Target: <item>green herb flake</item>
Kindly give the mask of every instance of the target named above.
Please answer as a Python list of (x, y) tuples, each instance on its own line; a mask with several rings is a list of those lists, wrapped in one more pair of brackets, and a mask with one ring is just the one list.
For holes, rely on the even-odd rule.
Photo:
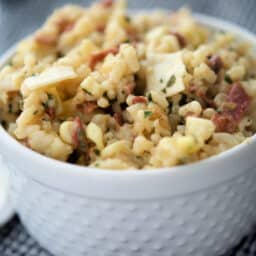
[(224, 80), (228, 83), (231, 84), (233, 82), (231, 78), (228, 74), (225, 74)]
[(48, 100), (47, 102), (43, 102), (41, 103), (44, 108), (44, 109), (48, 109), (49, 108), (48, 104)]
[(152, 100), (152, 94), (150, 92), (147, 94), (147, 98), (150, 103)]
[(55, 97), (51, 94), (47, 93), (48, 98), (49, 100), (53, 100), (54, 98)]
[(12, 58), (8, 63), (7, 65), (9, 66), (13, 66), (13, 63)]
[(167, 91), (166, 88), (163, 88), (162, 91), (164, 93), (168, 92)]
[(144, 118), (147, 118), (151, 116), (152, 114), (152, 112), (150, 111), (144, 111)]
[(7, 126), (7, 122), (4, 120), (3, 121), (2, 119), (1, 124), (6, 130)]
[(37, 115), (38, 114), (38, 110), (35, 110), (33, 113), (33, 115)]
[(92, 96), (92, 93), (87, 90), (83, 88), (83, 91), (87, 94), (91, 96)]
[(131, 43), (131, 41), (132, 40), (128, 39), (123, 42), (125, 43)]
[(98, 149), (94, 149), (94, 153), (98, 156), (100, 155), (100, 151)]
[(10, 113), (10, 115), (13, 111), (13, 106), (10, 102), (8, 105), (8, 113)]
[(172, 75), (169, 80), (167, 84), (167, 87), (171, 87), (176, 81), (176, 76), (174, 75)]
[(125, 21), (129, 23), (131, 22), (131, 18), (129, 16), (125, 16)]
[(163, 83), (163, 78), (160, 78), (160, 83)]
[(95, 167), (99, 167), (100, 166), (99, 163), (95, 163)]

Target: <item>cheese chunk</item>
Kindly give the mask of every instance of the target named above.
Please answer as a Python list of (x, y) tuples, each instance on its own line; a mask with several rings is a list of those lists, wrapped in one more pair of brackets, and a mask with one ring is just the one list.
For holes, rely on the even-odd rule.
[(215, 130), (215, 126), (213, 122), (210, 120), (205, 119), (201, 118), (193, 117), (187, 117), (186, 121), (185, 134), (193, 136), (199, 144), (204, 144), (213, 134)]
[(86, 134), (89, 139), (94, 142), (99, 150), (102, 150), (104, 148), (103, 135), (101, 128), (94, 123), (92, 122), (90, 122), (86, 128)]
[(184, 81), (183, 83), (183, 78), (186, 73), (186, 68), (183, 62), (182, 55), (182, 51), (171, 54), (153, 54), (148, 56), (147, 65), (148, 63), (147, 76), (147, 90), (150, 91), (152, 90), (157, 91), (161, 91), (165, 93), (167, 97), (175, 95), (185, 90)]
[(23, 94), (25, 94), (29, 91), (31, 91), (50, 86), (63, 81), (73, 79), (77, 77), (77, 75), (74, 71), (72, 67), (66, 66), (55, 66), (46, 70), (40, 74), (36, 76), (30, 77), (26, 79), (24, 81), (21, 89)]

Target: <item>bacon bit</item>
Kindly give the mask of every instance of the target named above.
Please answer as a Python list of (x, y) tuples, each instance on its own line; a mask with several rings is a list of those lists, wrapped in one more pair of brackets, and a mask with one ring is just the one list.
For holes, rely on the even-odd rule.
[(89, 114), (93, 112), (98, 107), (96, 102), (94, 101), (90, 101), (92, 102), (85, 102), (82, 104), (77, 105), (77, 107), (78, 109), (83, 111), (85, 114)]
[(188, 90), (190, 93), (194, 93), (198, 90), (196, 86), (194, 84), (190, 84), (188, 88)]
[(230, 90), (227, 98), (229, 102), (233, 103), (237, 106), (231, 110), (229, 110), (229, 112), (236, 121), (240, 121), (242, 118), (245, 112), (247, 111), (250, 104), (250, 98), (245, 91), (239, 82), (233, 84)]
[(56, 116), (56, 112), (54, 107), (48, 107), (45, 111), (47, 115), (48, 113), (48, 115), (52, 121)]
[(235, 123), (232, 117), (226, 113), (218, 113), (213, 116), (212, 120), (216, 127), (216, 131), (219, 132), (224, 132), (233, 133), (235, 130), (237, 126), (237, 123)]
[(187, 43), (185, 37), (178, 32), (171, 32), (170, 34), (176, 37), (178, 41), (181, 48), (182, 48), (186, 47)]
[(72, 140), (75, 147), (79, 149), (79, 151), (80, 151), (85, 154), (86, 152), (87, 154), (88, 149), (86, 141), (86, 137), (82, 122), (80, 118), (81, 117), (76, 117), (74, 121), (75, 126), (72, 135)]
[(187, 112), (185, 116), (186, 117), (190, 117), (188, 116), (192, 117), (196, 117), (200, 116), (198, 115), (193, 112)]
[(199, 92), (196, 92), (196, 95), (204, 101), (205, 104), (206, 102), (206, 105), (212, 108), (216, 108), (216, 104), (215, 104), (214, 100), (211, 99), (206, 95), (207, 94), (201, 91), (197, 91)]
[(35, 36), (35, 41), (39, 44), (46, 46), (55, 46), (57, 42), (58, 39), (56, 35), (55, 35), (39, 34)]
[(223, 66), (223, 62), (220, 56), (216, 55), (212, 55), (214, 56), (209, 56), (208, 59), (208, 64), (209, 66), (216, 74), (219, 73), (219, 72)]
[(31, 148), (31, 146), (29, 142), (29, 139), (27, 138), (23, 138), (25, 139), (21, 140), (21, 143), (26, 146), (26, 147)]
[(58, 28), (60, 33), (62, 34), (62, 33), (70, 31), (74, 28), (75, 22), (68, 19), (64, 19), (66, 18), (59, 20), (57, 23)]
[(122, 126), (124, 122), (123, 119), (122, 115), (119, 113), (115, 113), (113, 116), (115, 120), (119, 126)]
[(111, 54), (116, 55), (119, 51), (119, 47), (114, 47), (116, 48), (112, 48), (108, 49), (95, 53), (92, 54), (89, 62), (89, 67), (93, 70), (94, 70), (96, 65), (98, 64), (96, 63), (103, 61), (108, 54)]
[(216, 126), (217, 130), (218, 131), (231, 132), (231, 133), (235, 131), (239, 123), (248, 109), (250, 104), (251, 99), (250, 98), (246, 93), (239, 82), (233, 84), (229, 92), (227, 97), (228, 103), (234, 104), (235, 107), (231, 109), (229, 108), (225, 109), (222, 114), (216, 114), (212, 119)]
[(104, 32), (106, 27), (104, 26), (106, 25), (99, 25), (96, 29), (98, 32), (103, 33)]
[(132, 100), (132, 104), (143, 103), (147, 103), (147, 98), (143, 96), (135, 96)]
[[(133, 28), (127, 28), (126, 31), (128, 35), (129, 40), (133, 43), (139, 42), (140, 40), (138, 35), (135, 29)], [(133, 46), (135, 47), (134, 43)]]
[(215, 104), (214, 100), (210, 99), (205, 92), (202, 91), (195, 86), (197, 85), (191, 84), (188, 88), (189, 93), (195, 94), (198, 97), (202, 100), (203, 100), (203, 103), (210, 107), (215, 108), (216, 108), (216, 104)]
[(134, 91), (135, 87), (135, 83), (129, 83), (125, 86), (124, 87), (124, 91), (127, 96), (132, 94)]
[(114, 1), (112, 0), (102, 0), (101, 3), (104, 8), (109, 8), (113, 6)]

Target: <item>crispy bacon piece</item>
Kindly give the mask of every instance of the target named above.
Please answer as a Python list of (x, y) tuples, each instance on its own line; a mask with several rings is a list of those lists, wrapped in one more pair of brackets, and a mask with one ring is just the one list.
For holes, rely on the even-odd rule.
[(56, 111), (54, 107), (49, 107), (44, 111), (47, 113), (51, 120), (53, 120), (56, 116)]
[(29, 139), (27, 137), (23, 139), (22, 138), (21, 142), (23, 145), (29, 148), (31, 148), (31, 146), (29, 142)]
[(217, 131), (222, 132), (229, 132), (231, 133), (235, 131), (239, 123), (248, 109), (250, 104), (250, 98), (246, 93), (239, 82), (237, 82), (232, 85), (227, 97), (228, 102), (234, 104), (232, 105), (236, 106), (231, 109), (224, 109), (222, 113), (219, 113), (214, 116), (212, 120), (215, 123)]
[(219, 73), (219, 72), (223, 66), (223, 62), (220, 56), (216, 55), (212, 55), (214, 56), (209, 56), (208, 59), (208, 64), (209, 66), (216, 74)]
[(214, 101), (208, 96), (207, 95), (206, 93), (200, 90), (193, 84), (191, 84), (188, 89), (189, 92), (196, 95), (198, 97), (202, 100), (204, 104), (210, 107), (215, 108), (216, 108), (216, 105)]
[(101, 3), (102, 4), (104, 8), (109, 8), (113, 6), (114, 1), (112, 0), (102, 0)]
[(137, 32), (135, 28), (129, 27), (126, 29), (127, 35), (128, 33), (128, 37), (130, 41), (131, 42), (132, 42), (134, 47), (136, 47), (136, 43), (140, 41), (140, 39)]
[(129, 83), (125, 86), (124, 87), (124, 91), (126, 95), (131, 95), (134, 91), (135, 87), (135, 83)]
[(57, 22), (58, 30), (59, 28), (59, 33), (61, 33), (61, 34), (65, 32), (71, 31), (74, 28), (75, 22), (68, 19), (64, 19), (66, 18), (60, 20)]
[(89, 63), (89, 67), (93, 70), (94, 70), (96, 65), (98, 64), (96, 63), (103, 61), (108, 54), (111, 54), (116, 55), (119, 51), (119, 47), (114, 47), (116, 48), (112, 48), (100, 51), (101, 52), (93, 53), (91, 56)]
[(83, 113), (88, 114), (92, 113), (96, 108), (97, 110), (97, 106), (98, 107), (96, 102), (94, 101), (87, 101), (89, 102), (85, 102), (82, 104), (77, 105), (77, 107), (78, 109), (83, 111)]
[(147, 103), (147, 98), (143, 96), (135, 96), (132, 100), (132, 104), (143, 103)]
[(212, 120), (216, 127), (216, 131), (219, 132), (224, 132), (233, 133), (235, 130), (237, 126), (237, 124), (232, 117), (232, 116), (226, 113), (218, 113), (213, 116)]
[(123, 119), (122, 115), (119, 113), (115, 113), (113, 116), (115, 120), (119, 126), (122, 126), (124, 122)]
[(231, 88), (230, 90), (227, 98), (229, 102), (234, 103), (236, 107), (231, 110), (228, 111), (232, 116), (234, 120), (239, 121), (241, 120), (245, 112), (247, 111), (250, 104), (250, 98), (247, 94), (243, 88), (240, 83), (234, 83)]
[(201, 98), (206, 105), (212, 108), (216, 108), (216, 104), (215, 104), (214, 100), (210, 99), (207, 95), (207, 94), (201, 91), (197, 91), (199, 92), (196, 92), (196, 95)]
[(81, 151), (81, 152), (86, 153), (88, 149), (86, 141), (86, 137), (82, 122), (80, 118), (81, 117), (76, 117), (74, 121), (75, 125), (72, 135), (72, 140), (75, 147)]
[(96, 29), (98, 32), (103, 33), (104, 32), (106, 27), (104, 26), (106, 25), (99, 25)]
[(171, 32), (170, 34), (176, 37), (181, 48), (184, 48), (187, 44), (186, 40), (184, 36), (177, 32)]
[(41, 34), (36, 35), (35, 37), (35, 41), (39, 44), (46, 46), (55, 46), (57, 42), (58, 39), (56, 35), (49, 35), (41, 33)]
[(57, 30), (58, 28), (58, 33), (53, 35), (54, 34), (48, 34), (44, 32), (38, 33), (35, 37), (35, 41), (39, 44), (47, 46), (55, 46), (57, 42), (60, 35), (61, 34), (65, 32), (71, 31), (74, 28), (75, 22), (65, 18), (64, 18), (56, 22)]

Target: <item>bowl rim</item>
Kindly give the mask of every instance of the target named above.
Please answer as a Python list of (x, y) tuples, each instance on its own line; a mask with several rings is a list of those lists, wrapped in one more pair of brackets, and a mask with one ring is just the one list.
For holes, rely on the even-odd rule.
[[(162, 178), (168, 177), (170, 179), (176, 176), (182, 177), (189, 176), (204, 175), (204, 177), (214, 171), (212, 167), (219, 166), (226, 161), (232, 161), (236, 158), (239, 159), (243, 156), (249, 153), (252, 148), (256, 147), (256, 134), (249, 138), (244, 142), (224, 152), (214, 156), (192, 163), (186, 165), (162, 168), (157, 168), (138, 170), (140, 169), (118, 170), (113, 170), (89, 167), (76, 165), (60, 161), (40, 154), (22, 145), (10, 135), (8, 133), (1, 125), (0, 128), (0, 132), (1, 140), (4, 146), (0, 150), (3, 155), (10, 161), (10, 157), (7, 151), (14, 153), (15, 156), (21, 156), (28, 161), (31, 160), (33, 166), (44, 166), (45, 174), (42, 169), (38, 174), (33, 173), (30, 169), (21, 167), (23, 171), (36, 181), (46, 183), (52, 186), (56, 185), (48, 179), (41, 178), (49, 174), (52, 178), (54, 175), (60, 177), (64, 175), (68, 177), (76, 176), (76, 179), (79, 178), (93, 177), (94, 179), (111, 177), (117, 180), (129, 179), (129, 177), (132, 179), (137, 177), (139, 181), (148, 176), (148, 177), (153, 178), (162, 176)], [(201, 14), (194, 14), (195, 18), (201, 23), (210, 27), (230, 32), (242, 39), (249, 41), (256, 47), (256, 35), (241, 27), (224, 20), (210, 16)], [(0, 67), (4, 66), (8, 60), (15, 52), (16, 44), (0, 57)], [(241, 174), (241, 168), (235, 168), (231, 174), (231, 172), (221, 179), (220, 177), (213, 182), (212, 185), (219, 183), (225, 180)], [(218, 176), (216, 171), (216, 174), (212, 173), (209, 177)], [(245, 169), (249, 169), (249, 166), (242, 168)], [(205, 170), (200, 174), (199, 170)], [(48, 171), (50, 168), (52, 174)]]

